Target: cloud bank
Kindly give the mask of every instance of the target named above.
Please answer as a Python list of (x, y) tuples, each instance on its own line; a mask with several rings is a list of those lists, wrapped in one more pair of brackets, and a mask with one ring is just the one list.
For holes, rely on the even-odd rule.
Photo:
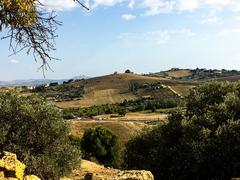
[(76, 7), (77, 5), (77, 3), (72, 0), (40, 0), (41, 3), (47, 7), (47, 9), (49, 9), (57, 11), (63, 11), (70, 10)]
[[(175, 11), (190, 11), (190, 12), (198, 9), (206, 7), (215, 8), (228, 8), (234, 11), (240, 11), (240, 1), (238, 0), (89, 0), (88, 0), (81, 2), (85, 3), (89, 4), (90, 8), (94, 9), (100, 7), (109, 7), (117, 5), (127, 5), (125, 6), (131, 9), (134, 8), (142, 9), (144, 11), (143, 15), (150, 16), (158, 15), (162, 13), (167, 13)], [(54, 10), (61, 11), (70, 10), (76, 7), (78, 5), (72, 0), (40, 0), (40, 2), (47, 6), (49, 8)]]

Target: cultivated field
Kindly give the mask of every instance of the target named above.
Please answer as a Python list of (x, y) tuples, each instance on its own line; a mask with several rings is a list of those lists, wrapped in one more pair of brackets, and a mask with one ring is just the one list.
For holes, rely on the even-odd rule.
[(104, 76), (89, 79), (85, 81), (84, 88), (85, 92), (83, 98), (80, 100), (57, 102), (56, 101), (56, 105), (62, 108), (77, 107), (88, 107), (96, 105), (108, 104), (106, 103), (112, 104), (122, 102), (126, 99), (127, 100), (133, 100), (138, 98), (140, 97), (133, 93), (129, 90), (129, 84), (135, 82), (133, 83), (138, 83), (142, 84), (147, 83), (152, 83), (167, 80), (163, 78), (150, 77), (134, 74), (129, 74), (125, 73), (123, 74), (115, 74)]
[(138, 112), (130, 112), (132, 113), (127, 113), (125, 116), (121, 117), (113, 117), (116, 115), (102, 115), (96, 116), (93, 118), (100, 119), (98, 118), (111, 120), (126, 121), (136, 122), (147, 121), (159, 121), (166, 120), (167, 118), (167, 114), (159, 113), (154, 113)]

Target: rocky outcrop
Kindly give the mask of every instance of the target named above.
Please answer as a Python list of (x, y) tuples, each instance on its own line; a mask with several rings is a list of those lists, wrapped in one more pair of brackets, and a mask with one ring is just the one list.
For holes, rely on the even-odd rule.
[(10, 153), (11, 152), (7, 152), (3, 151), (5, 152), (0, 153), (0, 180), (42, 180), (36, 176), (32, 175), (25, 175), (24, 173), (26, 166), (18, 160), (16, 154)]
[(142, 171), (133, 170), (131, 171), (120, 171), (117, 176), (118, 177), (113, 178), (116, 180), (154, 180), (154, 178), (151, 172), (150, 171), (140, 170)]
[(90, 161), (82, 160), (82, 161), (81, 165), (74, 170), (73, 170), (71, 174), (67, 177), (62, 178), (61, 180), (154, 180), (154, 178), (151, 172), (150, 171), (140, 170), (135, 170), (125, 171), (111, 168), (107, 168), (103, 166)]
[(151, 172), (149, 171), (142, 170), (140, 171), (134, 170), (132, 171), (119, 171), (115, 176), (109, 177), (105, 177), (101, 175), (99, 175), (95, 173), (87, 173), (84, 178), (84, 180), (154, 180), (154, 178)]

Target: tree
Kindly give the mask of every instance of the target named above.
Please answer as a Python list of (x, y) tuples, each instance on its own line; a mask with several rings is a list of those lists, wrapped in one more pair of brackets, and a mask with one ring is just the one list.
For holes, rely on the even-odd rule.
[(119, 151), (117, 145), (117, 137), (113, 132), (106, 128), (102, 126), (98, 126), (94, 128), (89, 128), (85, 130), (82, 140), (82, 148), (83, 154), (85, 158), (90, 159), (92, 157), (96, 158), (99, 162), (105, 164), (103, 165), (109, 166), (118, 167), (120, 162), (119, 160), (120, 156)]
[(178, 112), (173, 113), (167, 122), (134, 138), (127, 144), (125, 161), (128, 168), (147, 169), (152, 171), (156, 179), (214, 179), (218, 180), (225, 179), (229, 179), (240, 176), (240, 100), (239, 96), (240, 90), (240, 83), (216, 82), (212, 82), (193, 89), (187, 99), (187, 106), (186, 113)]
[[(49, 55), (49, 51), (55, 50), (55, 44), (54, 40), (56, 36), (56, 31), (58, 26), (62, 23), (56, 20), (56, 16), (53, 12), (49, 12), (45, 9), (43, 4), (38, 0), (0, 0), (0, 32), (5, 28), (9, 30), (7, 34), (4, 38), (10, 38), (10, 47), (14, 54), (24, 49), (27, 49), (27, 54), (32, 53), (35, 59), (40, 58), (43, 63), (41, 67), (48, 68), (48, 60), (56, 59)], [(80, 4), (80, 5), (86, 9), (89, 9), (81, 3), (81, 2), (77, 0), (72, 0)]]
[(133, 73), (128, 69), (124, 71), (126, 72), (124, 73)]
[(119, 108), (118, 113), (120, 116), (125, 116), (127, 112), (126, 108)]
[(61, 176), (71, 171), (74, 166), (79, 163), (81, 158), (79, 150), (73, 146), (71, 144), (68, 137), (69, 129), (65, 122), (62, 119), (62, 115), (58, 109), (51, 105), (49, 105), (41, 98), (35, 95), (24, 97), (14, 93), (0, 93), (0, 151), (4, 150), (16, 153), (19, 159), (27, 165), (27, 173), (35, 174), (44, 179), (57, 179)]

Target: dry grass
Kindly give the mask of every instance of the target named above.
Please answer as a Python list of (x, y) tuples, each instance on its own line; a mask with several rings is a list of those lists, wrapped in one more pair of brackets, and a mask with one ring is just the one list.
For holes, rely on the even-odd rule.
[(163, 78), (151, 77), (150, 77), (134, 74), (114, 74), (110, 75), (93, 78), (86, 80), (84, 91), (85, 89), (85, 93), (84, 96), (81, 100), (71, 101), (57, 102), (56, 105), (62, 108), (77, 107), (87, 107), (95, 105), (100, 105), (110, 103), (110, 104), (122, 102), (126, 99), (127, 100), (133, 100), (139, 98), (131, 92), (129, 90), (129, 83), (133, 82), (144, 83), (151, 83), (163, 80), (167, 80)]
[(85, 175), (90, 172), (93, 173), (100, 175), (102, 176), (100, 177), (105, 177), (105, 179), (108, 179), (113, 177), (116, 176), (118, 171), (117, 171), (113, 169), (106, 168), (102, 165), (97, 164), (93, 162), (85, 160), (82, 160), (80, 165), (73, 170), (71, 174), (66, 177), (68, 178), (78, 180), (83, 180)]
[(240, 79), (240, 75), (234, 75), (236, 76), (223, 77), (211, 79), (211, 81), (215, 80), (216, 81), (228, 81), (232, 82), (239, 81)]
[(75, 120), (71, 120), (67, 122), (70, 126), (72, 135), (82, 137), (85, 130), (86, 129), (91, 127), (102, 126), (108, 128), (117, 135), (119, 139), (119, 143), (122, 145), (128, 141), (135, 133), (139, 132), (145, 127), (147, 127), (148, 126), (143, 123), (124, 122), (118, 121), (96, 121), (92, 120), (84, 121)]
[(83, 98), (81, 100), (69, 101), (57, 102), (57, 105), (62, 108), (77, 107), (87, 107), (95, 105), (100, 105), (110, 103), (108, 104), (112, 104), (124, 101), (125, 99), (128, 100), (133, 100), (137, 99), (137, 96), (129, 92), (123, 92), (119, 89), (107, 89), (103, 90), (99, 90), (91, 91), (85, 94)]
[(186, 97), (189, 93), (192, 88), (196, 86), (190, 85), (176, 85), (174, 86), (170, 86), (172, 89), (182, 96)]
[(154, 113), (138, 112), (130, 112), (132, 113), (128, 113), (123, 117), (115, 117), (117, 118), (111, 117), (113, 115), (103, 115), (95, 116), (95, 118), (104, 118), (112, 120), (131, 121), (133, 122), (136, 121), (136, 122), (143, 121), (155, 121), (159, 120), (159, 121), (168, 119), (167, 118), (167, 114), (158, 113)]
[(175, 70), (167, 71), (166, 74), (171, 77), (177, 78), (184, 77), (192, 75), (191, 74), (190, 70), (180, 69), (179, 70)]
[[(162, 83), (169, 86), (180, 95), (185, 96), (188, 94), (190, 88), (194, 87), (198, 83), (193, 81), (187, 82), (166, 79), (161, 77), (151, 77), (134, 74), (128, 74), (115, 74), (87, 79), (84, 84), (84, 88), (85, 92), (84, 96), (79, 100), (68, 101), (58, 102), (54, 103), (60, 108), (81, 107), (88, 107), (96, 105), (100, 105), (110, 103), (108, 104), (113, 104), (117, 103), (122, 102), (126, 99), (127, 100), (134, 100), (139, 98), (143, 96), (166, 97), (170, 97), (176, 95), (168, 89), (153, 93), (151, 91), (147, 91), (143, 90), (143, 92), (139, 91), (137, 95), (132, 93), (129, 89), (129, 84), (136, 82), (140, 84), (161, 82)], [(187, 70), (178, 70), (174, 71), (168, 71), (171, 72), (173, 76), (177, 77), (188, 75), (189, 71)]]

